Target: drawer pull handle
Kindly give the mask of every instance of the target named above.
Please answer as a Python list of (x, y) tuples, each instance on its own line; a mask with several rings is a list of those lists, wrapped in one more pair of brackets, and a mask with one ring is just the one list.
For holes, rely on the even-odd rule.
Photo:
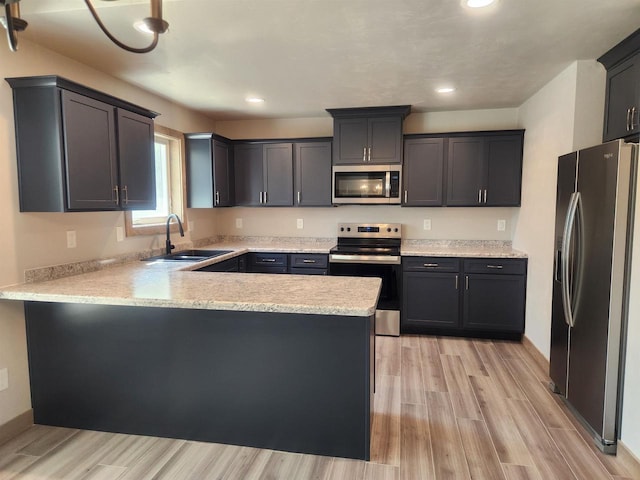
[(268, 263), (272, 263), (276, 262), (276, 259), (272, 258), (265, 258), (260, 260), (262, 262)]
[(309, 259), (303, 259), (303, 263), (310, 264), (315, 264), (316, 262), (315, 260)]
[(493, 265), (489, 264), (488, 263), (487, 268), (496, 269), (503, 269), (503, 266), (501, 265)]
[(426, 263), (422, 265), (425, 267), (439, 267), (439, 264), (437, 263)]

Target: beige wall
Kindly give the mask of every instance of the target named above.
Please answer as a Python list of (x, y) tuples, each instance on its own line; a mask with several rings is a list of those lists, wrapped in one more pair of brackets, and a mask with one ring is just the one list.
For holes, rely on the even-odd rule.
[[(124, 214), (116, 212), (73, 213), (60, 214), (50, 213), (19, 213), (12, 98), (11, 88), (4, 80), (0, 84), (0, 217), (4, 230), (0, 238), (0, 250), (4, 254), (0, 271), (0, 286), (22, 282), (25, 268), (107, 257), (160, 245), (160, 240), (154, 237), (127, 238), (122, 242), (115, 242), (115, 226), (124, 226)], [(205, 131), (213, 128), (213, 122), (167, 100), (149, 93), (21, 39), (19, 52), (11, 54), (6, 47), (0, 48), (0, 73), (2, 77), (57, 74), (161, 113), (156, 123), (181, 131)], [(9, 368), (9, 389), (0, 393), (0, 425), (22, 413), (30, 408), (24, 319), (21, 302), (0, 302), (0, 368)], [(190, 219), (195, 221), (195, 234), (200, 238), (215, 233), (215, 225), (202, 219), (210, 216), (207, 211), (190, 211)], [(74, 249), (66, 249), (66, 230), (76, 230), (78, 247)]]

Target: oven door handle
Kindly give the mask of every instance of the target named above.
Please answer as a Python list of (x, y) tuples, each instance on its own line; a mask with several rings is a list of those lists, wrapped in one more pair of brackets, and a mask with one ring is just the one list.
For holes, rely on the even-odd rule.
[(379, 256), (357, 255), (331, 254), (329, 258), (329, 263), (340, 263), (363, 264), (384, 264), (397, 265), (401, 264), (401, 256)]

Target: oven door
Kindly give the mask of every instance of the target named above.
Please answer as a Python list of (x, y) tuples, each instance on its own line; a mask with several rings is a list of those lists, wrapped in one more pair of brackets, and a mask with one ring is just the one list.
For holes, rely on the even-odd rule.
[(329, 275), (372, 277), (378, 277), (382, 279), (382, 286), (375, 316), (376, 332), (377, 335), (389, 335), (398, 336), (400, 332), (400, 289), (401, 265), (396, 264), (352, 263), (339, 262), (339, 263), (330, 262), (329, 269)]
[(332, 202), (336, 204), (381, 204), (400, 203), (400, 196), (401, 166), (370, 165), (368, 166), (334, 166), (332, 180)]

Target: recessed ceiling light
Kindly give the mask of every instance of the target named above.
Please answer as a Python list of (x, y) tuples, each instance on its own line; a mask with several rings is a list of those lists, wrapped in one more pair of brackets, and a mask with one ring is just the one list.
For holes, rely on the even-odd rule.
[(265, 102), (264, 98), (256, 97), (248, 97), (245, 100), (247, 101), (245, 102), (257, 104), (263, 103)]
[(451, 93), (455, 91), (455, 88), (451, 87), (441, 87), (436, 89), (436, 92), (442, 94)]
[(488, 6), (492, 4), (496, 0), (466, 0), (466, 3), (468, 7), (473, 8), (480, 8)]

